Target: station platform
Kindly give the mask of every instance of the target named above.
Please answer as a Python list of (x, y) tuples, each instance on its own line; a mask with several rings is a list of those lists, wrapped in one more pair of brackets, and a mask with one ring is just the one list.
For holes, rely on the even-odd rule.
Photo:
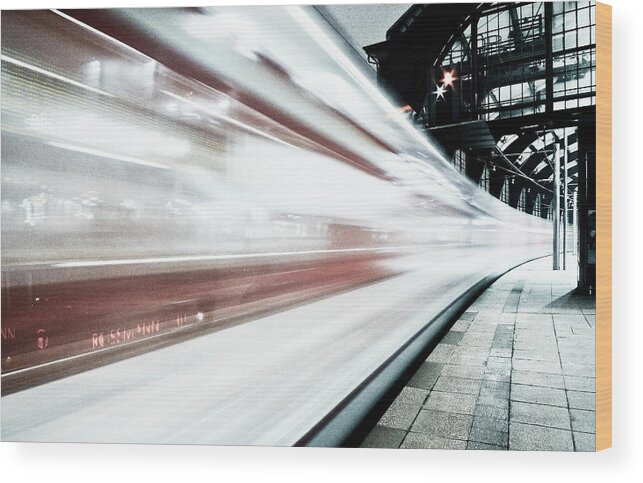
[(361, 447), (457, 449), (594, 451), (595, 446), (595, 297), (574, 295), (576, 283), (576, 259), (569, 257), (566, 271), (553, 271), (551, 257), (531, 262), (509, 272), (494, 283), (459, 318), (404, 387), (362, 443)]

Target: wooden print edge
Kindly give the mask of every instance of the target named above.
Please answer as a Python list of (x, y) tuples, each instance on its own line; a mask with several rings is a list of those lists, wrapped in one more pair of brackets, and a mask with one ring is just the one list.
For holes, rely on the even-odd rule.
[(596, 326), (596, 451), (612, 447), (612, 198), (612, 77), (612, 6), (596, 2), (596, 61), (597, 65), (596, 102), (596, 160), (596, 211), (597, 249)]

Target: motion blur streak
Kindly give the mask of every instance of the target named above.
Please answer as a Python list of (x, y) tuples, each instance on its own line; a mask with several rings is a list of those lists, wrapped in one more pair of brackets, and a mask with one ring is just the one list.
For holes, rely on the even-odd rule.
[(549, 252), (551, 227), (545, 220), (516, 212), (459, 175), (423, 135), (418, 134), (374, 86), (371, 73), (312, 9), (293, 7), (2, 12), (2, 437), (15, 440), (177, 442), (247, 444), (294, 444), (409, 339), (480, 280)]

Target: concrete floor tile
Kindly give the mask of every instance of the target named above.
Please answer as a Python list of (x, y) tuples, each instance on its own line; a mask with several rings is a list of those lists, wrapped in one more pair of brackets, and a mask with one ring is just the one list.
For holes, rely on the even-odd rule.
[(405, 386), (400, 392), (394, 401), (396, 402), (405, 404), (422, 405), (429, 393), (429, 391), (422, 389), (411, 387)]
[(564, 407), (558, 407), (538, 404), (534, 404), (515, 401), (511, 403), (510, 414), (510, 422), (514, 422), (538, 425), (569, 430), (571, 429), (570, 422), (570, 417), (568, 409)]
[(559, 355), (556, 346), (556, 344), (552, 342), (552, 348), (546, 351), (517, 349), (513, 351), (513, 357), (517, 359), (532, 360), (538, 361), (559, 362)]
[(436, 390), (432, 391), (423, 407), (430, 410), (473, 415), (475, 410), (477, 395), (466, 394), (447, 392), (440, 392)]
[(409, 387), (404, 387), (400, 393), (383, 415), (378, 424), (388, 427), (397, 429), (408, 430), (415, 419), (430, 391)]
[(452, 354), (454, 350), (454, 346), (446, 344), (438, 344), (433, 350), (426, 360), (428, 362), (447, 363)]
[(512, 361), (513, 369), (516, 370), (538, 372), (550, 373), (555, 374), (562, 374), (561, 364), (557, 362), (544, 361), (540, 361), (523, 359), (517, 359), (513, 358)]
[(591, 411), (576, 409), (570, 409), (569, 411), (571, 419), (572, 430), (587, 433), (595, 433), (596, 423), (596, 415), (595, 411)]
[(479, 394), (481, 381), (474, 379), (468, 379), (445, 376), (441, 376), (438, 380), (434, 387), (434, 390), (439, 391), (475, 395)]
[(595, 392), (596, 386), (595, 378), (593, 377), (578, 376), (568, 375), (564, 375), (564, 378), (566, 389), (576, 391)]
[(511, 400), (513, 401), (526, 402), (536, 404), (544, 404), (563, 407), (567, 408), (567, 399), (564, 390), (546, 387), (522, 385), (520, 384), (512, 384), (511, 389)]
[(509, 401), (505, 399), (479, 398), (475, 410), (474, 414), (476, 418), (489, 418), (497, 420), (509, 420)]
[(498, 420), (493, 418), (481, 417), (475, 417), (469, 439), (472, 441), (496, 445), (502, 447), (507, 447), (508, 443), (508, 423), (503, 420)]
[(407, 433), (403, 430), (386, 427), (384, 426), (376, 425), (369, 433), (360, 446), (366, 448), (398, 448), (404, 439)]
[(445, 438), (433, 435), (421, 433), (409, 432), (400, 447), (402, 449), (439, 449), (462, 450), (467, 448), (467, 441), (454, 439)]
[(550, 451), (574, 451), (574, 446), (571, 431), (519, 423), (511, 423), (509, 434), (509, 450)]
[(469, 327), (471, 322), (469, 321), (461, 320), (457, 320), (451, 328), (451, 330), (456, 331), (466, 332)]
[(575, 450), (579, 452), (592, 452), (596, 451), (596, 439), (595, 434), (591, 434), (579, 432), (574, 432), (573, 435), (575, 446)]
[(424, 362), (408, 382), (406, 385), (412, 387), (430, 391), (434, 387), (435, 383), (438, 379), (445, 364), (430, 362)]
[(463, 313), (459, 318), (461, 320), (469, 321), (473, 321), (476, 317), (478, 312), (477, 310), (468, 310)]
[(442, 375), (453, 377), (456, 377), (482, 380), (484, 373), (484, 367), (470, 366), (447, 364), (442, 371)]
[(484, 367), (488, 356), (484, 356), (476, 355), (472, 356), (462, 355), (456, 355), (455, 352), (449, 360), (448, 363), (452, 365), (475, 366), (480, 367)]
[(588, 410), (595, 411), (596, 405), (596, 397), (595, 393), (572, 391), (567, 390), (567, 396), (569, 403), (569, 408)]
[(512, 356), (513, 350), (510, 348), (506, 349), (494, 348), (493, 345), (490, 351), (490, 356), (496, 357), (511, 358)]
[(422, 406), (401, 405), (393, 403), (387, 410), (378, 423), (380, 425), (396, 429), (409, 430), (418, 413)]
[(467, 440), (469, 436), (474, 416), (443, 412), (423, 409), (418, 415), (411, 429), (414, 432), (418, 432), (451, 439), (456, 439)]
[(572, 363), (564, 363), (562, 367), (563, 373), (565, 375), (579, 376), (590, 377), (595, 377), (595, 365), (582, 364)]
[(565, 383), (562, 375), (558, 374), (551, 374), (540, 372), (523, 371), (515, 370), (512, 373), (512, 383), (534, 386), (550, 387), (560, 389), (565, 389)]
[(440, 343), (445, 344), (458, 345), (462, 339), (464, 335), (464, 332), (460, 332), (452, 330), (451, 330), (445, 334)]

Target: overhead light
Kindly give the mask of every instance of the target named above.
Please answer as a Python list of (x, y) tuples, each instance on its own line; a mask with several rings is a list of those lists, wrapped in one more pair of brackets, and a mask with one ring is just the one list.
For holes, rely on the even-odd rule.
[(445, 87), (453, 87), (454, 83), (457, 79), (457, 77), (455, 73), (455, 69), (451, 70), (443, 69), (443, 76), (441, 80), (440, 81), (443, 85)]
[(436, 95), (436, 100), (441, 99), (439, 98), (445, 99), (444, 93), (446, 92), (446, 88), (443, 86), (436, 85), (436, 91), (432, 92)]

